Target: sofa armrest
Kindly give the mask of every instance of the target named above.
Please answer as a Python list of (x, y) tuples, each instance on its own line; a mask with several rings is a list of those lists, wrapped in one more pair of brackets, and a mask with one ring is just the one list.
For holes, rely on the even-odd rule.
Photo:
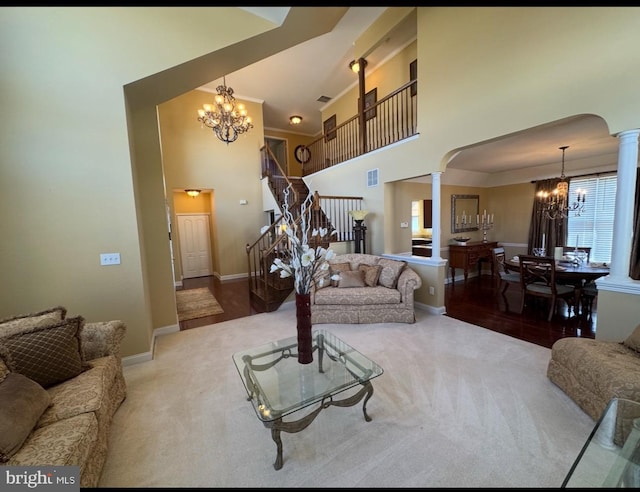
[(110, 320), (112, 321), (101, 322), (85, 323), (80, 333), (80, 345), (85, 360), (91, 360), (109, 355), (115, 355), (119, 360), (121, 344), (126, 331), (126, 325), (121, 320)]
[(405, 267), (398, 279), (397, 288), (401, 295), (401, 302), (413, 306), (414, 291), (422, 286), (422, 281), (419, 275), (409, 267)]

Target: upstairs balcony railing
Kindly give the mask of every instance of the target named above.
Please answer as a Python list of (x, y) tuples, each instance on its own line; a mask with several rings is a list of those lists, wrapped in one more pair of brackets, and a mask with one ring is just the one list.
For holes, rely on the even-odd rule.
[(417, 134), (417, 80), (412, 80), (355, 116), (342, 123), (307, 145), (310, 155), (310, 160), (303, 165), (303, 177), (372, 151), (389, 145)]

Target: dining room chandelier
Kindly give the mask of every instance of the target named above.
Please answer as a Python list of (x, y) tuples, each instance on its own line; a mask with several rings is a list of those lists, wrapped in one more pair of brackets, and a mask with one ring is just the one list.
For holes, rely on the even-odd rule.
[(565, 165), (565, 151), (570, 146), (563, 146), (558, 148), (562, 151), (562, 164), (560, 180), (553, 191), (539, 191), (537, 195), (540, 205), (540, 212), (546, 216), (549, 220), (563, 219), (568, 217), (571, 212), (575, 212), (575, 216), (579, 216), (585, 211), (586, 191), (581, 189), (576, 190), (576, 198), (574, 202), (569, 202), (569, 184), (564, 173)]
[(247, 114), (246, 107), (242, 104), (236, 104), (236, 100), (233, 95), (234, 91), (231, 87), (227, 87), (225, 78), (223, 76), (223, 85), (220, 85), (216, 88), (217, 94), (214, 99), (214, 104), (204, 104), (202, 109), (198, 109), (198, 121), (212, 129), (216, 136), (221, 140), (227, 144), (235, 141), (239, 135), (246, 132), (253, 127), (251, 119)]

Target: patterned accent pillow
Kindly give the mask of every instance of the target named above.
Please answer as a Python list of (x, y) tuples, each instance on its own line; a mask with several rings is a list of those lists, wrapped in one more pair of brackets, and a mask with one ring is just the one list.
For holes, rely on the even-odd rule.
[(12, 335), (36, 327), (44, 326), (64, 320), (66, 316), (66, 307), (58, 306), (46, 310), (30, 314), (20, 315), (0, 320), (0, 337)]
[(352, 271), (345, 271), (340, 273), (340, 279), (338, 285), (339, 288), (365, 287), (364, 276), (364, 272), (360, 270), (354, 270)]
[(51, 403), (51, 398), (48, 392), (35, 382), (18, 373), (9, 373), (0, 386), (0, 463), (5, 463), (21, 448), (41, 416)]
[(15, 372), (25, 375), (45, 388), (64, 381), (76, 376), (88, 368), (87, 364), (83, 361), (80, 349), (79, 332), (84, 324), (84, 318), (80, 316), (61, 321), (55, 324), (43, 327), (37, 327), (12, 335), (0, 338), (0, 355), (11, 372)]
[(379, 279), (379, 284), (388, 288), (397, 288), (397, 281), (402, 271), (408, 263), (402, 261), (385, 258), (381, 258), (378, 263), (382, 268)]
[(366, 286), (375, 287), (378, 283), (382, 267), (381, 265), (373, 265), (361, 264), (360, 264), (357, 269), (364, 272), (364, 281)]
[(640, 323), (629, 336), (622, 342), (624, 346), (633, 350), (640, 353)]

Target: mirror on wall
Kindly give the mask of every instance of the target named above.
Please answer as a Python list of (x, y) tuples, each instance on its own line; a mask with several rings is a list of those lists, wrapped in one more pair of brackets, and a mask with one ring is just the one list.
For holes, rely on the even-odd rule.
[(479, 195), (454, 195), (451, 195), (451, 232), (455, 233), (478, 230), (477, 217), (479, 213)]

